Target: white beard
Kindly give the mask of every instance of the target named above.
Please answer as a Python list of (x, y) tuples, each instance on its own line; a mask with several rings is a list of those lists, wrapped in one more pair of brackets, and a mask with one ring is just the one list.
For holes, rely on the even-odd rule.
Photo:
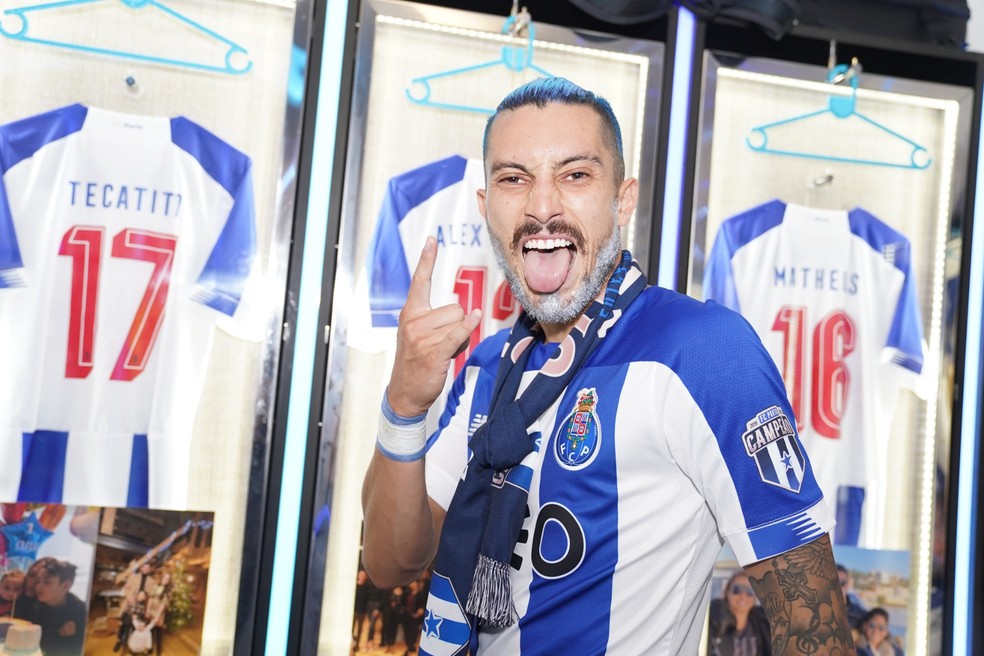
[(526, 291), (517, 273), (509, 267), (502, 244), (498, 238), (492, 235), (491, 240), (498, 265), (505, 277), (515, 298), (531, 318), (543, 324), (554, 325), (562, 325), (570, 323), (576, 319), (601, 292), (620, 258), (622, 250), (620, 234), (617, 225), (613, 224), (612, 231), (599, 250), (595, 266), (589, 270), (567, 298), (559, 292), (531, 295)]

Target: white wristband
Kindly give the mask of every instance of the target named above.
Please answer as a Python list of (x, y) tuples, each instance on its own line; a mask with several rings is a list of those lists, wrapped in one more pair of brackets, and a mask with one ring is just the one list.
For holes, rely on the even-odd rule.
[(402, 462), (412, 462), (422, 459), (426, 452), (426, 430), (425, 425), (426, 413), (412, 418), (406, 418), (396, 414), (388, 402), (388, 398), (384, 392), (381, 408), (376, 445), (381, 454), (389, 459)]

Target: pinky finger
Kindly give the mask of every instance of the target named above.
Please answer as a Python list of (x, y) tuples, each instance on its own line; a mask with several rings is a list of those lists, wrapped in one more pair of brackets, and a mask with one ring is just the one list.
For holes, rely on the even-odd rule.
[(481, 321), (482, 313), (480, 309), (474, 309), (467, 315), (448, 333), (447, 338), (451, 343), (457, 345), (457, 347), (451, 359), (456, 357), (463, 352), (468, 347), (472, 333), (477, 329)]

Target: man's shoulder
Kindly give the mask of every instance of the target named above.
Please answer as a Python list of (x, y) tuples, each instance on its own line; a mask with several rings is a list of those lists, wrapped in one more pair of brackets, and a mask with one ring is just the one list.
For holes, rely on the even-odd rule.
[(621, 322), (616, 327), (620, 346), (636, 352), (639, 358), (663, 361), (674, 360), (683, 351), (702, 361), (719, 361), (726, 356), (730, 360), (739, 349), (760, 349), (761, 341), (749, 323), (739, 314), (714, 301), (704, 301), (664, 288), (650, 286), (630, 308)]

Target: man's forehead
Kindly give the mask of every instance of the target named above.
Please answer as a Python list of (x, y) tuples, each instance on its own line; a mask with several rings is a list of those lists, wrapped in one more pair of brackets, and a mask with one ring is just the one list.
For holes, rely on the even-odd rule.
[[(546, 131), (560, 134), (568, 138), (578, 137), (601, 138), (602, 128), (602, 119), (594, 109), (587, 105), (552, 102), (541, 107), (534, 105), (526, 105), (501, 112), (493, 121), (489, 135), (489, 147), (506, 133), (530, 130)], [(580, 126), (589, 126), (594, 130), (576, 130)]]

